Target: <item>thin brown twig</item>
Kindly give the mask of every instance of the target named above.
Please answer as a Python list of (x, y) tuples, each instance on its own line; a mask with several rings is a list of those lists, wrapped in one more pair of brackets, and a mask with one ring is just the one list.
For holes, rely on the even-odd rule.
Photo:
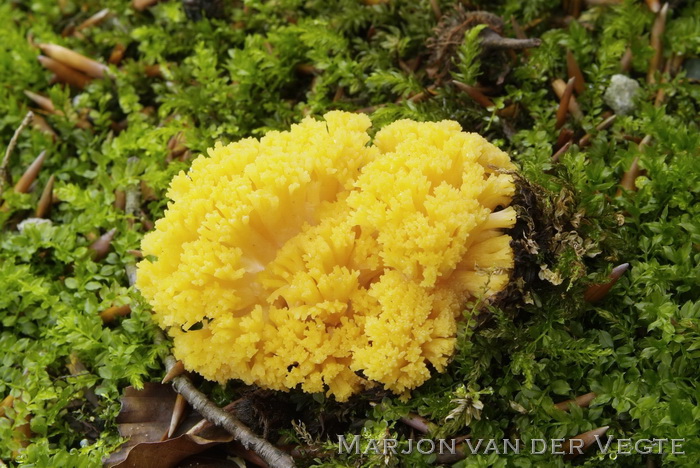
[(410, 427), (423, 434), (427, 434), (430, 430), (429, 422), (427, 419), (416, 414), (409, 413), (406, 417), (400, 418), (400, 421)]
[[(204, 393), (200, 392), (186, 375), (181, 375), (173, 379), (173, 388), (184, 397), (190, 405), (206, 419), (214, 424), (223, 428), (235, 437), (247, 449), (253, 450), (257, 454), (271, 466), (278, 468), (294, 468), (295, 464), (292, 457), (265, 440), (259, 437), (237, 418), (211, 402)], [(176, 364), (176, 360), (171, 354), (165, 358), (166, 370), (168, 371)], [(162, 343), (166, 340), (161, 330), (156, 330), (155, 343)]]
[[(617, 114), (612, 114), (595, 127), (596, 131), (601, 131), (605, 130), (611, 126), (617, 118)], [(589, 146), (592, 136), (590, 133), (586, 133), (579, 141), (578, 145), (581, 147)]]
[(529, 38), (523, 39), (503, 37), (491, 29), (485, 29), (480, 36), (480, 44), (483, 49), (497, 49), (520, 50), (537, 47), (541, 45), (541, 40), (537, 38)]
[(32, 121), (34, 114), (32, 111), (28, 111), (24, 118), (14, 133), (8, 145), (0, 167), (0, 196), (3, 192), (6, 184), (11, 184), (10, 174), (8, 170), (9, 161), (11, 154), (16, 146), (19, 136), (24, 128)]

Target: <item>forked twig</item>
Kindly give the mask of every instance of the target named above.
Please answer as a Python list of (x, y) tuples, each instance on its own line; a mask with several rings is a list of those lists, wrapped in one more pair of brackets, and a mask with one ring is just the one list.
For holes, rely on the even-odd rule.
[[(209, 400), (206, 395), (197, 389), (186, 374), (173, 378), (173, 388), (186, 399), (189, 404), (207, 420), (229, 432), (247, 449), (253, 450), (257, 454), (272, 467), (287, 468), (294, 468), (295, 464), (291, 456), (285, 453), (267, 441), (259, 437), (251, 430), (232, 414), (219, 407)], [(176, 365), (176, 360), (171, 354), (165, 357), (166, 371), (170, 371), (172, 367)], [(166, 340), (161, 330), (156, 330), (155, 343), (162, 343)]]

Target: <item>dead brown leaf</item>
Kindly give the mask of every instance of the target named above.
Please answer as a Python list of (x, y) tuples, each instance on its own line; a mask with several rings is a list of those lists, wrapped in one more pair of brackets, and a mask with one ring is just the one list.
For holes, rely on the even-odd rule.
[(191, 411), (185, 417), (174, 437), (166, 440), (171, 418), (177, 395), (170, 385), (147, 383), (142, 390), (137, 390), (132, 387), (127, 388), (122, 399), (122, 407), (117, 420), (120, 435), (129, 439), (124, 445), (104, 462), (104, 466), (110, 468), (173, 468), (179, 466), (180, 462), (219, 444), (231, 442), (233, 438), (230, 434), (221, 428), (209, 426), (195, 433), (187, 432), (203, 419), (198, 413)]

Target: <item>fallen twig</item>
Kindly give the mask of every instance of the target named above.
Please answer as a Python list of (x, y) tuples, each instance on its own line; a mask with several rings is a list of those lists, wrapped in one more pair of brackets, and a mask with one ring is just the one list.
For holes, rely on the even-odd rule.
[[(611, 126), (617, 118), (617, 114), (612, 114), (595, 127), (596, 131), (601, 131), (605, 130)], [(579, 141), (579, 146), (582, 147), (588, 146), (592, 137), (591, 133), (586, 133)]]
[(11, 180), (8, 168), (10, 155), (16, 146), (19, 136), (24, 128), (32, 121), (34, 114), (32, 111), (28, 111), (24, 118), (14, 133), (8, 145), (0, 167), (0, 196), (4, 191), (5, 184), (11, 184)]
[[(173, 386), (178, 393), (182, 394), (189, 404), (206, 419), (214, 424), (223, 428), (235, 437), (247, 449), (251, 449), (271, 466), (278, 468), (291, 468), (295, 467), (292, 457), (256, 435), (236, 417), (216, 405), (194, 386), (189, 378), (185, 374), (173, 378)], [(176, 360), (171, 354), (165, 358), (166, 370), (169, 371), (176, 364)], [(165, 338), (162, 332), (158, 330), (155, 337), (155, 343), (164, 343)]]
[(406, 417), (400, 418), (400, 421), (410, 427), (419, 432), (423, 434), (426, 434), (431, 431), (429, 425), (430, 421), (418, 415), (409, 413)]
[(527, 38), (523, 39), (503, 37), (491, 29), (484, 29), (480, 36), (480, 45), (485, 49), (497, 49), (520, 50), (537, 47), (541, 46), (541, 40), (537, 38)]

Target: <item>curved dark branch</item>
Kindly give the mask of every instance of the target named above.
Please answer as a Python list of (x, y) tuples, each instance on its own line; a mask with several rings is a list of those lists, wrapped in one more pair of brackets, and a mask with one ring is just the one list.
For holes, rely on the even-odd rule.
[[(186, 374), (173, 378), (173, 388), (186, 399), (191, 406), (207, 420), (214, 424), (223, 428), (235, 437), (245, 448), (253, 451), (272, 467), (279, 468), (294, 468), (295, 464), (291, 456), (276, 447), (267, 441), (259, 437), (251, 430), (232, 414), (219, 407), (209, 400), (206, 395), (197, 389)], [(177, 362), (171, 354), (165, 358), (166, 372), (170, 370)], [(166, 341), (164, 335), (159, 329), (156, 333), (156, 344)]]
[(520, 39), (503, 37), (491, 29), (488, 28), (483, 30), (480, 36), (480, 43), (483, 49), (504, 49), (519, 50), (541, 46), (541, 40), (537, 38), (530, 38)]

